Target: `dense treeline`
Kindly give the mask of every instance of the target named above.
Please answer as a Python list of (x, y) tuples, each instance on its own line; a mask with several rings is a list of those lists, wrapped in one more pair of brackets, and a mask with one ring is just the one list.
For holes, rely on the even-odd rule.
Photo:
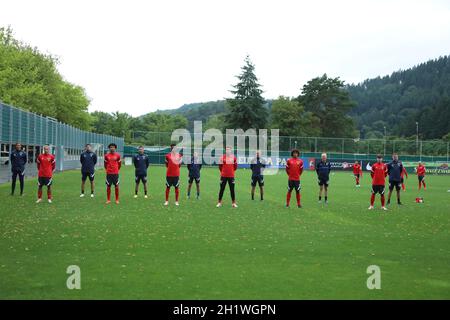
[[(281, 97), (275, 100), (268, 100), (266, 106), (269, 111), (269, 127), (280, 128), (283, 135), (302, 136), (306, 135), (339, 137), (384, 138), (385, 127), (387, 136), (391, 138), (399, 138), (416, 139), (416, 122), (418, 122), (420, 139), (439, 139), (450, 140), (450, 57), (447, 56), (428, 61), (410, 69), (395, 72), (388, 76), (369, 79), (357, 85), (346, 85), (338, 79), (329, 79), (326, 75), (310, 80), (301, 93), (297, 98)], [(221, 129), (226, 128), (227, 100), (213, 102), (190, 104), (169, 112), (188, 117), (189, 121), (199, 119), (206, 122), (206, 128), (213, 127)], [(337, 105), (338, 109), (332, 110), (328, 106), (346, 92), (350, 95), (345, 99), (344, 104)], [(314, 101), (309, 93), (321, 88), (321, 92), (318, 97), (320, 101), (316, 106), (309, 104)], [(327, 97), (329, 92), (327, 86), (327, 82), (334, 82), (334, 94)], [(336, 125), (330, 124), (323, 118), (326, 114)]]
[(219, 101), (185, 105), (176, 110), (160, 111), (158, 113), (184, 116), (188, 121), (188, 128), (191, 129), (195, 120), (204, 122), (203, 129), (216, 128), (222, 130), (229, 128), (240, 128), (245, 130), (249, 128), (275, 128), (280, 129), (280, 134), (286, 136), (311, 136), (354, 137), (358, 135), (353, 120), (349, 115), (350, 110), (355, 106), (346, 89), (344, 82), (337, 78), (330, 78), (325, 74), (310, 81), (304, 85), (298, 97), (292, 98), (282, 96), (275, 100), (267, 100), (263, 98), (263, 92), (255, 72), (255, 67), (248, 56), (246, 58), (240, 74), (236, 76), (237, 82), (230, 91), (232, 97)]
[(89, 129), (91, 119), (87, 111), (89, 103), (83, 88), (65, 81), (56, 68), (58, 61), (55, 57), (41, 53), (35, 48), (14, 39), (11, 28), (0, 28), (0, 100), (8, 104), (43, 115), (52, 117), (82, 129)]
[(150, 113), (140, 117), (133, 117), (126, 113), (115, 112), (111, 114), (109, 113), (95, 111), (91, 114), (93, 121), (92, 125), (94, 132), (107, 134), (124, 137), (127, 143), (134, 143), (145, 144), (151, 141), (151, 132), (170, 132), (178, 128), (185, 128), (188, 126), (188, 122), (186, 118), (180, 115), (173, 115), (161, 113)]
[(389, 136), (411, 137), (416, 135), (416, 122), (419, 122), (419, 131), (421, 139), (441, 138), (450, 132), (450, 56), (445, 56), (437, 59), (428, 61), (410, 69), (395, 72), (388, 76), (369, 79), (357, 85), (351, 85), (347, 87), (351, 96), (357, 103), (357, 107), (351, 112), (363, 137), (370, 138), (383, 137), (385, 127)]

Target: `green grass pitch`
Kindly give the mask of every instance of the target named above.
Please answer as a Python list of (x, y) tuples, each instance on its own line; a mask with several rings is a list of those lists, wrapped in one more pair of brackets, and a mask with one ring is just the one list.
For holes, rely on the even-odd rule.
[[(302, 208), (284, 208), (287, 179), (284, 170), (274, 176), (266, 176), (266, 196), (263, 202), (250, 200), (250, 170), (238, 170), (236, 181), (238, 209), (231, 208), (228, 188), (224, 198), (224, 208), (216, 208), (219, 177), (217, 168), (202, 169), (201, 200), (186, 200), (187, 170), (182, 168), (180, 207), (174, 207), (172, 189), (170, 207), (164, 207), (164, 167), (151, 166), (149, 170), (149, 199), (133, 199), (134, 171), (126, 166), (121, 173), (121, 204), (105, 205), (104, 171), (96, 174), (97, 192), (95, 198), (79, 198), (80, 175), (78, 171), (65, 172), (54, 176), (54, 203), (35, 204), (36, 180), (27, 180), (24, 197), (9, 197), (9, 184), (0, 185), (0, 299), (7, 299), (319, 299), (450, 299), (450, 197), (450, 178), (442, 176), (427, 176), (428, 190), (418, 193), (416, 177), (412, 176), (407, 181), (407, 191), (402, 193), (404, 206), (391, 205), (388, 212), (381, 211), (377, 195), (375, 211), (367, 211), (370, 194), (369, 175), (365, 175), (360, 189), (356, 189), (351, 173), (338, 172), (332, 175), (328, 207), (317, 203), (318, 186), (313, 172), (304, 173), (302, 179)], [(81, 290), (69, 290), (66, 286), (68, 265), (78, 265), (81, 270)], [(381, 290), (369, 290), (366, 285), (368, 265), (378, 265), (381, 270)], [(414, 200), (417, 195), (424, 196), (424, 204), (416, 204)]]

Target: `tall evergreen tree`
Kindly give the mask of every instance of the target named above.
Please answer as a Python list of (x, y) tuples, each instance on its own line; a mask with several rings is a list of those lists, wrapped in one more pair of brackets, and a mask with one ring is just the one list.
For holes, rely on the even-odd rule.
[(252, 128), (258, 129), (261, 128), (265, 128), (267, 124), (268, 113), (267, 109), (264, 105), (265, 101), (262, 95), (261, 85), (258, 82), (258, 80), (254, 72), (255, 68), (248, 55), (245, 59), (241, 74), (237, 76), (238, 82), (230, 92), (234, 95), (235, 98), (227, 99), (227, 103), (229, 111), (226, 117), (226, 124), (228, 128), (239, 128), (245, 130)]

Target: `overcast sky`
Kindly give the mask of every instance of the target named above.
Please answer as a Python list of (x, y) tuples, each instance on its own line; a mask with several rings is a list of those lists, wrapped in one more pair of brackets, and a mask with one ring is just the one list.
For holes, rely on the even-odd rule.
[(264, 98), (275, 98), (280, 95), (297, 96), (303, 84), (310, 79), (324, 73), (334, 77), (339, 76), (348, 83), (359, 82), (367, 78), (383, 75), (450, 53), (450, 1), (344, 0), (340, 1), (222, 0), (163, 0), (159, 1), (41, 0), (0, 0), (0, 26), (11, 25), (17, 38), (60, 58), (59, 70), (68, 81), (83, 86), (91, 100), (90, 111), (99, 110), (110, 112), (118, 110), (135, 116), (159, 109), (177, 108), (185, 103), (219, 100), (227, 97), (246, 55), (250, 55), (256, 66), (256, 71), (265, 92)]

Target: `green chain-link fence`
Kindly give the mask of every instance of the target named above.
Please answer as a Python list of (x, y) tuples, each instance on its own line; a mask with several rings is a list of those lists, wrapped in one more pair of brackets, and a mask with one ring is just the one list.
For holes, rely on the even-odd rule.
[[(441, 140), (418, 140), (362, 139), (313, 137), (305, 137), (279, 136), (279, 148), (280, 152), (286, 152), (296, 148), (308, 156), (316, 156), (323, 152), (327, 152), (332, 158), (339, 159), (374, 159), (378, 153), (390, 157), (394, 152), (399, 154), (404, 159), (411, 159), (427, 161), (442, 161), (449, 162), (450, 153), (450, 146), (448, 142)], [(167, 148), (172, 142), (171, 137), (172, 133), (168, 132), (144, 132), (141, 131), (132, 133), (133, 146), (141, 144), (152, 148), (155, 150)], [(270, 150), (270, 129), (268, 135), (268, 145)], [(209, 144), (209, 141), (204, 141), (202, 145), (205, 146)], [(194, 136), (192, 133), (192, 140)]]

